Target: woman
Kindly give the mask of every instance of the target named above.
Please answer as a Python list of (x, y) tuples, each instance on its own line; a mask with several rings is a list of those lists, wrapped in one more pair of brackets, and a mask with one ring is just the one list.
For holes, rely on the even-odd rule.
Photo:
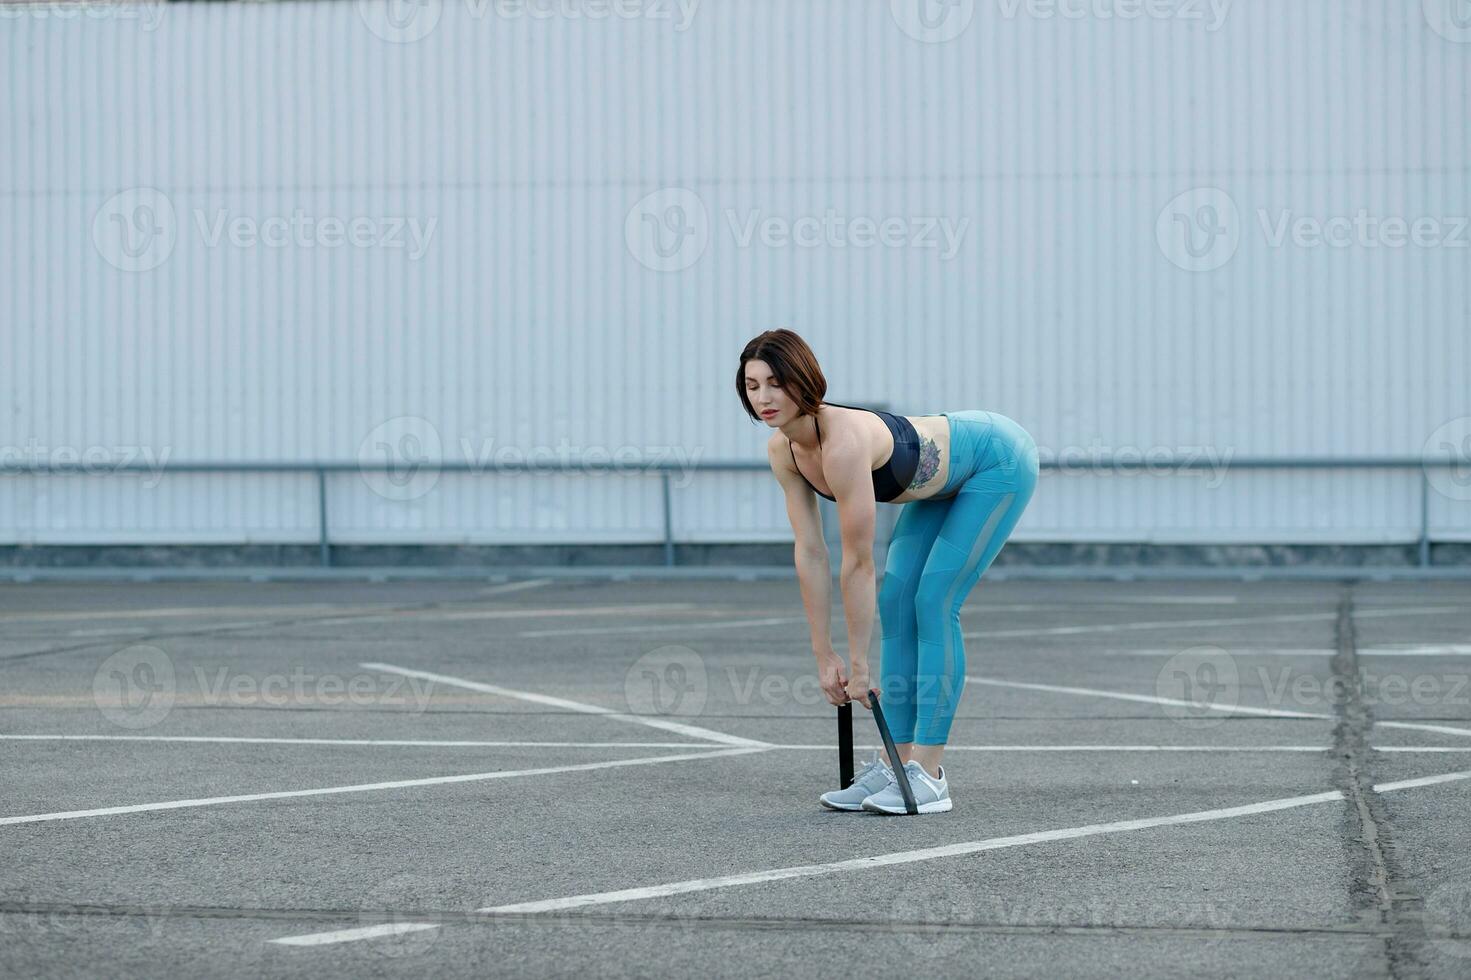
[[(736, 382), (748, 414), (775, 429), (767, 445), (769, 463), (783, 490), (795, 540), (795, 561), (822, 689), (835, 706), (854, 699), (870, 709), (868, 653), (875, 602), (873, 543), (876, 502), (905, 504), (892, 533), (877, 605), (882, 623), (879, 693), (920, 813), (950, 811), (953, 802), (941, 759), (965, 680), (965, 660), (959, 612), (970, 589), (998, 554), (1032, 496), (1038, 473), (1037, 446), (1015, 421), (993, 412), (975, 410), (906, 417), (824, 401), (827, 383), (810, 348), (794, 331), (780, 329), (759, 334), (743, 350)], [(893, 772), (876, 753), (848, 789), (823, 793), (819, 801), (830, 809), (900, 814), (907, 812)], [(842, 542), (841, 589), (849, 643), (849, 672), (832, 647), (829, 631), (831, 578), (815, 492), (837, 503)]]

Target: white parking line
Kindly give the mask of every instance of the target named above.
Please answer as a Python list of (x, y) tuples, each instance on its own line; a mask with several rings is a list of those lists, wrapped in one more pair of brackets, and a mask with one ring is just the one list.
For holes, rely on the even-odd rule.
[(700, 629), (713, 629), (776, 625), (805, 622), (804, 617), (782, 617), (761, 619), (743, 619), (711, 622), (611, 627), (572, 628), (523, 631), (518, 634), (522, 637), (541, 637), (587, 635), (600, 635), (618, 633), (647, 633), (665, 631), (690, 631)]
[(1471, 655), (1471, 644), (1452, 644), (1448, 643), (1434, 644), (1395, 644), (1373, 647), (1361, 648), (1357, 651), (1360, 656), (1464, 656)]
[(619, 749), (626, 748), (674, 748), (707, 749), (716, 747), (705, 743), (681, 742), (597, 742), (498, 740), (420, 740), (301, 738), (226, 736), (148, 736), (122, 735), (0, 734), (0, 741), (83, 741), (286, 745), (414, 747), (505, 747)]
[(478, 595), (498, 595), (526, 590), (552, 584), (552, 579), (542, 578), (498, 584), (480, 589)]
[[(1301, 712), (1239, 705), (1229, 706), (1106, 690), (1011, 681), (967, 675), (965, 680), (981, 684), (1130, 701), (1187, 707), (1195, 710), (1219, 712), (1224, 715), (1250, 715), (1334, 720), (1334, 716), (1330, 714)], [(1405, 729), (1471, 737), (1471, 729), (1417, 722), (1374, 720), (1375, 726)]]
[(141, 627), (102, 627), (98, 628), (79, 629), (67, 631), (66, 636), (71, 637), (88, 637), (147, 633), (148, 629)]
[[(218, 736), (161, 736), (30, 734), (0, 734), (0, 741), (75, 741), (336, 746), (344, 747), (517, 748), (626, 749), (682, 748), (697, 749), (714, 748), (701, 743), (683, 742), (580, 742), (558, 741), (346, 739)], [(1334, 750), (1325, 745), (1117, 744), (994, 744), (964, 745), (948, 744), (946, 752), (1046, 753), (1051, 752), (1266, 752), (1322, 753)], [(1372, 746), (1373, 750), (1385, 752), (1471, 752), (1471, 746)], [(767, 751), (834, 751), (834, 745), (827, 743), (799, 744), (765, 743), (762, 748)], [(855, 743), (855, 751), (882, 750), (881, 744)]]
[[(709, 878), (697, 879), (652, 886), (487, 907), (477, 910), (484, 913), (536, 913), (679, 894), (789, 878), (814, 876), (958, 856), (989, 850), (1107, 834), (1246, 816), (1343, 799), (1341, 791), (1334, 790), (1237, 806), (1163, 816), (1096, 824), (890, 853), (822, 864), (804, 865)], [(1375, 791), (1384, 792), (1471, 778), (1471, 770), (1377, 785)]]
[(19, 816), (0, 817), (0, 826), (35, 823), (260, 801), (267, 800), (354, 793), (448, 784), (629, 766), (661, 764), (694, 759), (702, 759), (764, 751), (760, 748), (735, 748), (706, 751), (530, 769), (475, 773), (319, 788), (160, 802)]
[[(1183, 627), (1223, 626), (1269, 623), (1336, 621), (1337, 612), (1314, 613), (1248, 617), (1162, 621), (1144, 621), (1129, 623), (1039, 628), (975, 631), (962, 633), (965, 638), (1046, 636), (1051, 635), (1074, 635)], [(1355, 619), (1405, 616), (1439, 612), (1460, 612), (1463, 606), (1428, 606), (1402, 609), (1355, 611)]]
[[(558, 911), (804, 877), (811, 877), (967, 855), (984, 851), (1176, 825), (1242, 817), (1344, 799), (1341, 791), (1335, 790), (1230, 807), (1156, 817), (1102, 823), (890, 853), (826, 863), (793, 866), (639, 887), (486, 907), (476, 911), (487, 914), (532, 914)], [(1375, 792), (1389, 792), (1471, 778), (1470, 770), (1375, 785)], [(282, 938), (306, 943), (323, 934), (308, 934)]]
[(609, 708), (531, 692), (516, 690), (456, 677), (375, 662), (359, 663), (360, 668), (422, 679), (451, 686), (525, 700), (536, 704), (603, 716), (609, 719), (634, 723), (695, 738), (731, 745), (763, 747), (768, 743), (731, 735), (701, 727), (657, 718), (617, 712)]
[[(713, 748), (704, 744), (688, 742), (598, 742), (479, 740), (424, 740), (198, 736), (69, 735), (62, 734), (0, 734), (0, 741), (71, 741), (299, 745), (354, 747), (496, 748), (501, 747), (598, 749)], [(1323, 753), (1332, 751), (1332, 747), (1324, 745), (1236, 745), (1207, 744), (1199, 745), (1135, 744), (996, 744), (962, 745), (949, 744), (946, 752), (989, 752), (1012, 753), (1057, 752), (1269, 752)], [(1471, 752), (1471, 746), (1373, 746), (1378, 752)], [(765, 751), (834, 751), (834, 745), (827, 743), (801, 744), (766, 743), (762, 746)], [(882, 750), (882, 745), (855, 743), (855, 751)]]
[(311, 603), (307, 604), (247, 605), (109, 609), (95, 610), (15, 612), (0, 612), (0, 620), (15, 621), (73, 621), (123, 619), (212, 618), (217, 616), (246, 614), (257, 615), (296, 615), (357, 609), (372, 610), (375, 606), (354, 606), (338, 604)]
[(986, 685), (1106, 698), (1146, 703), (1188, 707), (1193, 709), (1217, 711), (1226, 714), (1244, 714), (1275, 717), (1331, 719), (1333, 715), (1237, 705), (1228, 707), (1163, 697), (1087, 688), (1012, 681), (970, 675), (966, 675), (966, 682)]
[[(1471, 655), (1471, 644), (1408, 644), (1360, 648), (1356, 651), (1359, 656), (1384, 657), (1407, 656), (1462, 656)], [(1247, 647), (1223, 646), (1228, 653), (1235, 656), (1332, 657), (1337, 651), (1333, 648)], [(1181, 651), (1177, 648), (1124, 648), (1068, 651), (1084, 655), (1164, 657), (1174, 656)]]
[(439, 928), (437, 923), (386, 923), (379, 925), (275, 939), (268, 942), (291, 946), (318, 946), (376, 938)]
[(638, 615), (684, 611), (694, 608), (694, 603), (649, 603), (578, 607), (542, 607), (532, 608), (448, 611), (443, 609), (412, 609), (379, 616), (356, 616), (316, 620), (303, 624), (311, 626), (395, 622), (418, 619), (431, 619), (435, 622), (495, 620), (525, 618), (557, 618), (599, 615)]

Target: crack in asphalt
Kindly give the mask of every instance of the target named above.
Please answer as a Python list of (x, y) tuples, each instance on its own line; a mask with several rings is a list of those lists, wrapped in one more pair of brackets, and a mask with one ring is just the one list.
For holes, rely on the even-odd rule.
[[(1391, 939), (1395, 931), (1389, 924), (1368, 922), (1307, 926), (1279, 926), (1265, 925), (1211, 926), (1184, 924), (1052, 922), (1015, 922), (975, 919), (938, 921), (846, 918), (840, 920), (809, 916), (776, 917), (673, 913), (602, 913), (567, 911), (548, 913), (489, 913), (460, 909), (401, 909), (263, 908), (220, 906), (152, 906), (127, 904), (0, 901), (0, 915), (66, 917), (169, 919), (213, 919), (340, 923), (347, 920), (365, 925), (420, 922), (444, 926), (515, 923), (543, 927), (572, 926), (640, 926), (778, 931), (910, 932), (933, 933), (973, 932), (977, 933), (1166, 935), (1186, 937), (1295, 936), (1358, 936)], [(1446, 931), (1436, 938), (1456, 939), (1471, 938), (1471, 934)]]
[(1388, 975), (1397, 980), (1409, 980), (1426, 975), (1423, 900), (1408, 885), (1398, 866), (1387, 805), (1374, 788), (1371, 770), (1378, 756), (1368, 742), (1373, 725), (1372, 709), (1363, 697), (1353, 613), (1353, 587), (1349, 584), (1340, 595), (1335, 628), (1336, 651), (1329, 665), (1339, 695), (1333, 699), (1338, 717), (1333, 732), (1334, 751), (1339, 761), (1334, 768), (1334, 784), (1342, 791), (1348, 807), (1344, 845), (1351, 872), (1350, 898), (1361, 917), (1383, 928), (1384, 950)]

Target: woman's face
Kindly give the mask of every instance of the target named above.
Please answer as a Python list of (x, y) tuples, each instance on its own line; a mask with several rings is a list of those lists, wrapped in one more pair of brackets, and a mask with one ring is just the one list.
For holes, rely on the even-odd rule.
[(751, 360), (746, 363), (745, 370), (746, 395), (753, 410), (770, 426), (777, 426), (789, 421), (798, 414), (797, 406), (780, 386), (765, 362), (760, 360)]

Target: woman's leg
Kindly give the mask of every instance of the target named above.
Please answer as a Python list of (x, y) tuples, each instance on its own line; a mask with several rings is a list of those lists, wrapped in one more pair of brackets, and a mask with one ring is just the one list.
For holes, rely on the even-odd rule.
[(1035, 489), (1038, 469), (1035, 445), (1026, 439), (997, 446), (1000, 463), (969, 478), (955, 497), (924, 564), (916, 597), (917, 650), (919, 687), (916, 696), (916, 745), (912, 755), (931, 775), (938, 776), (940, 760), (964, 686), (966, 661), (958, 612), (970, 590), (998, 554), (1020, 518)]
[(922, 572), (932, 546), (954, 499), (910, 501), (903, 505), (889, 541), (885, 569), (878, 596), (881, 631), (880, 665), (877, 677), (884, 712), (902, 761), (908, 761), (916, 720), (915, 694), (917, 661), (916, 597)]

